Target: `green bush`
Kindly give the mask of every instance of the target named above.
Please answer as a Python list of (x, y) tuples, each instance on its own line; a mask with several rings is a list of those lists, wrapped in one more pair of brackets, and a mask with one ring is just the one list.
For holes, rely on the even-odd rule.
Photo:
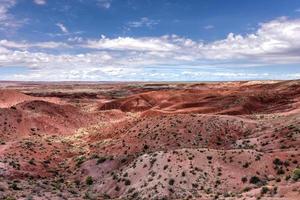
[(256, 176), (252, 176), (249, 181), (249, 183), (253, 184), (257, 184), (261, 182), (260, 178)]
[(86, 184), (88, 185), (92, 185), (93, 183), (93, 178), (90, 176), (89, 175), (86, 179)]
[(32, 159), (27, 162), (31, 165), (35, 165), (35, 161), (33, 157)]
[(242, 177), (241, 181), (244, 183), (246, 183), (248, 179), (246, 178), (248, 177)]
[(174, 179), (170, 179), (169, 181), (169, 185), (174, 185), (175, 181)]
[(279, 158), (276, 158), (273, 160), (273, 164), (277, 166), (284, 164), (283, 163)]
[(18, 183), (13, 182), (10, 187), (11, 188), (14, 190), (20, 190), (20, 189), (17, 184)]
[(300, 168), (296, 168), (293, 172), (293, 180), (297, 181), (300, 180)]
[(127, 186), (131, 184), (131, 181), (127, 179), (125, 181), (125, 185)]
[(97, 165), (105, 162), (107, 159), (106, 157), (99, 157), (97, 160)]
[(85, 156), (79, 156), (81, 157), (77, 157), (75, 160), (77, 168), (78, 167), (80, 167), (82, 163), (83, 164), (85, 162), (86, 158)]
[(267, 187), (262, 187), (261, 189), (261, 193), (262, 195), (267, 193), (269, 190), (269, 188)]

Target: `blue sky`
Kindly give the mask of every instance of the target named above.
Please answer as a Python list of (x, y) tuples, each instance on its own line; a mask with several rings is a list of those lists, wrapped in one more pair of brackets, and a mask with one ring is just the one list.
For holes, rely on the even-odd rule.
[(300, 78), (300, 0), (154, 0), (0, 0), (0, 80), (64, 81), (68, 80), (87, 81), (206, 81), (292, 79)]

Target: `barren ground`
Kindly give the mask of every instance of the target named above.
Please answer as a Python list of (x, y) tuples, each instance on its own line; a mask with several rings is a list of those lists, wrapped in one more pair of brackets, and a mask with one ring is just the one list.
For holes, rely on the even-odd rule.
[(8, 200), (19, 199), (69, 199), (73, 200), (86, 199), (194, 199), (201, 200), (220, 199), (233, 200), (238, 199), (299, 200), (300, 194), (300, 81), (254, 81), (250, 82), (196, 83), (42, 83), (0, 82), (0, 199)]

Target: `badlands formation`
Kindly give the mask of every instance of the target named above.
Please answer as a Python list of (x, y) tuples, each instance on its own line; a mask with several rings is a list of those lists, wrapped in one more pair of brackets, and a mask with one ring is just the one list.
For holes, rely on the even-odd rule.
[(252, 81), (248, 82), (172, 83), (38, 83), (4, 82), (0, 83), (0, 199), (8, 200), (19, 199), (49, 199), (53, 200), (68, 199), (72, 200), (89, 199), (153, 199), (158, 200), (181, 199), (209, 200), (214, 199), (235, 200), (239, 199), (252, 200), (262, 199), (269, 200), (299, 200), (300, 196), (300, 81)]

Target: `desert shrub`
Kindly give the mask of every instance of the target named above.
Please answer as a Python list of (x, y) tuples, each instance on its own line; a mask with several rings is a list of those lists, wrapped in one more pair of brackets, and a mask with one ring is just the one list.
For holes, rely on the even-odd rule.
[(148, 150), (149, 148), (149, 147), (146, 143), (143, 147), (144, 150)]
[(51, 160), (44, 160), (43, 163), (46, 164), (50, 164), (51, 162)]
[(300, 168), (296, 168), (293, 172), (293, 180), (297, 181), (300, 180)]
[(242, 177), (241, 181), (244, 183), (248, 182), (247, 181), (247, 177)]
[(75, 161), (76, 162), (76, 166), (78, 167), (82, 166), (80, 165), (83, 164), (85, 162), (86, 158), (85, 156), (79, 156), (81, 157), (77, 157)]
[(290, 166), (290, 165), (289, 161), (284, 161), (283, 165), (286, 167)]
[(35, 165), (35, 161), (33, 157), (32, 159), (27, 162), (31, 165)]
[(15, 182), (13, 182), (10, 187), (11, 189), (16, 190), (21, 190)]
[(174, 185), (175, 181), (174, 179), (170, 179), (169, 181), (169, 185)]
[(243, 166), (243, 168), (248, 168), (250, 165), (249, 161), (248, 163), (247, 161)]
[(10, 161), (9, 164), (9, 165), (18, 170), (20, 170), (20, 164), (19, 163), (14, 161)]
[(92, 177), (90, 176), (89, 175), (86, 179), (86, 184), (88, 185), (92, 185), (93, 183), (94, 182)]
[(277, 166), (280, 165), (284, 164), (283, 163), (280, 159), (276, 158), (273, 160), (273, 164)]
[(277, 194), (278, 188), (276, 185), (273, 189), (273, 194)]
[(251, 188), (249, 187), (245, 187), (243, 190), (243, 192), (247, 192), (251, 190)]
[(261, 182), (260, 178), (256, 176), (252, 176), (249, 181), (249, 183), (253, 184), (257, 184)]
[(127, 179), (126, 179), (124, 184), (127, 186), (131, 184), (131, 181)]
[(293, 164), (298, 164), (298, 161), (297, 160), (293, 160)]
[(116, 186), (115, 189), (115, 191), (120, 191), (120, 187), (118, 186)]
[(262, 187), (261, 189), (261, 193), (262, 195), (267, 193), (269, 190), (269, 188), (267, 187)]
[(150, 161), (150, 166), (152, 167), (156, 161), (156, 158), (151, 158)]
[(281, 175), (285, 173), (285, 171), (281, 168), (279, 168), (276, 173), (278, 174), (276, 175)]
[(97, 165), (102, 163), (106, 161), (107, 159), (104, 157), (99, 157), (97, 160)]
[(94, 154), (90, 156), (90, 159), (98, 159), (100, 157), (96, 154)]

